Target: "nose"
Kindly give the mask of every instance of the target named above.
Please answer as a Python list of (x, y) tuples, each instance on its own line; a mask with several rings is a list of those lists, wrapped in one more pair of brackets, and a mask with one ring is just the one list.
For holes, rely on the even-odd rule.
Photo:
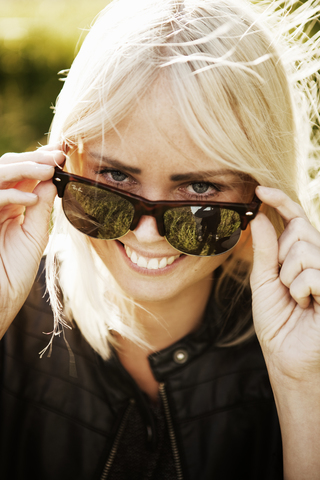
[(153, 243), (158, 242), (164, 238), (159, 234), (156, 220), (153, 216), (143, 215), (140, 219), (137, 226), (133, 231), (133, 233), (139, 242), (140, 243)]

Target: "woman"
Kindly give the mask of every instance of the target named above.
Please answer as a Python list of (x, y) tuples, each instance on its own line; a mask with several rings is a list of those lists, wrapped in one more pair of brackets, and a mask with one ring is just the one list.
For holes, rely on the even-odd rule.
[[(320, 13), (318, 3), (311, 0), (295, 12), (277, 9), (276, 3), (261, 11), (239, 0), (117, 1), (101, 13), (73, 64), (58, 101), (48, 146), (27, 154), (7, 154), (1, 158), (1, 334), (12, 324), (2, 341), (1, 452), (2, 478), (77, 479), (99, 478), (120, 479), (212, 479), (319, 479), (320, 375), (320, 236), (302, 208), (304, 173), (312, 156), (308, 102), (312, 91), (304, 79), (302, 58), (309, 58), (308, 73), (316, 75), (316, 49), (310, 40), (290, 45), (299, 21), (304, 24)], [(51, 308), (44, 296), (43, 262), (38, 269), (47, 242), (51, 208), (57, 189), (59, 197), (55, 205), (55, 222), (46, 255), (46, 279)], [(299, 56), (299, 90), (289, 81), (290, 64)], [(252, 293), (247, 290), (250, 272)]]

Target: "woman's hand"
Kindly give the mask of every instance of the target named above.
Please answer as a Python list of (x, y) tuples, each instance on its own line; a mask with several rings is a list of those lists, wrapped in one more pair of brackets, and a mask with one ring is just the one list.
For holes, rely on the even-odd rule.
[(258, 187), (257, 194), (264, 203), (275, 208), (284, 220), (285, 229), (278, 241), (272, 224), (262, 212), (251, 222), (251, 226), (254, 254), (254, 263), (251, 279), (254, 325), (266, 362), (278, 412), (282, 434), (284, 463), (284, 478), (290, 480), (320, 480), (320, 290), (320, 234), (309, 222), (302, 208), (291, 200), (280, 190)]
[(285, 229), (278, 241), (272, 224), (261, 212), (251, 224), (254, 254), (254, 263), (251, 279), (253, 299), (253, 313), (255, 328), (268, 365), (275, 375), (279, 374), (282, 382), (285, 378), (305, 381), (309, 376), (320, 375), (320, 234), (309, 222), (302, 208), (279, 190), (262, 187), (257, 187), (257, 194), (264, 203), (275, 208), (284, 220)]
[(48, 228), (53, 201), (57, 190), (51, 181), (54, 171), (54, 165), (63, 163), (65, 156), (60, 145), (42, 147), (34, 152), (18, 154), (10, 153), (3, 155), (0, 159), (0, 339), (23, 304), (32, 286), (42, 256), (48, 240)]

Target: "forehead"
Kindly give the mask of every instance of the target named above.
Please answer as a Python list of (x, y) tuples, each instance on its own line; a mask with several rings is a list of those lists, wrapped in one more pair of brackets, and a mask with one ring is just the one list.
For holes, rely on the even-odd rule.
[(182, 170), (212, 168), (214, 159), (205, 155), (203, 151), (196, 145), (183, 125), (179, 114), (164, 86), (154, 86), (137, 104), (134, 110), (112, 130), (104, 135), (103, 141), (89, 142), (91, 150), (116, 158), (127, 159), (134, 167), (141, 168), (147, 165), (155, 167), (157, 166), (171, 170), (184, 171)]
[(191, 137), (185, 126), (168, 90), (164, 83), (155, 84), (145, 96), (141, 98), (131, 113), (112, 130), (106, 133), (102, 139), (94, 142), (88, 142), (86, 147), (85, 163), (99, 163), (122, 170), (125, 165), (125, 173), (129, 173), (141, 175), (149, 182), (170, 180), (174, 182), (199, 180), (216, 181), (235, 185), (252, 183), (252, 178), (248, 175), (231, 167), (225, 162), (221, 161), (221, 157), (213, 151), (210, 155), (204, 153)]

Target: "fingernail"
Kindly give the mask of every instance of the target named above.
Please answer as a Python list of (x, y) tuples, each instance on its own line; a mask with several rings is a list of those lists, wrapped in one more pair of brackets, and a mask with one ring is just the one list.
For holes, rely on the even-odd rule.
[(272, 191), (269, 187), (260, 186), (260, 185), (255, 189), (259, 192), (264, 195), (269, 195), (273, 192)]
[(60, 150), (56, 150), (51, 152), (54, 158), (57, 156), (61, 156), (65, 159), (67, 158), (67, 154), (64, 151)]
[(51, 155), (63, 155), (65, 157), (66, 155), (64, 151), (63, 150), (55, 149), (57, 150), (53, 150), (49, 152), (46, 153), (49, 153)]
[(49, 169), (53, 169), (54, 167), (50, 165), (44, 164), (39, 164), (35, 166), (36, 171), (37, 170), (48, 171)]
[(25, 192), (25, 195), (30, 198), (33, 199), (37, 198), (38, 196), (36, 194), (28, 192)]

